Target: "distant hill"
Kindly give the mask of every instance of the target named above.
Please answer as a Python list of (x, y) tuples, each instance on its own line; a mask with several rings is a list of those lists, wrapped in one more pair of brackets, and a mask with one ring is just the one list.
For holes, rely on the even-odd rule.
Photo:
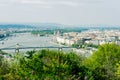
[(41, 23), (37, 24), (39, 23), (35, 24), (37, 23), (31, 24), (33, 23), (28, 24), (30, 23), (24, 24), (25, 23), (21, 24), (23, 23), (19, 24), (0, 24), (0, 29), (11, 29), (9, 28), (18, 29), (29, 28), (42, 30), (47, 29), (53, 30), (54, 29), (58, 29), (63, 27), (63, 25), (54, 23)]
[(35, 23), (31, 24), (27, 24), (27, 25), (34, 26), (36, 28), (41, 30), (42, 29), (50, 29), (51, 30), (56, 29), (60, 29), (64, 27), (64, 25), (55, 23)]
[(119, 30), (118, 29), (120, 30), (120, 26), (116, 25), (118, 26), (114, 25), (66, 25), (55, 23), (22, 23), (20, 24), (0, 24), (0, 29), (11, 29), (9, 28), (17, 29), (21, 29), (28, 28), (29, 30), (29, 28), (37, 30), (50, 30), (65, 29), (78, 29), (76, 30), (81, 29), (86, 29), (84, 30), (89, 29), (93, 29), (106, 30), (107, 29), (108, 30), (115, 29)]
[(17, 29), (28, 28), (34, 28), (32, 26), (28, 25), (16, 24), (0, 24), (0, 29), (8, 29), (13, 28)]

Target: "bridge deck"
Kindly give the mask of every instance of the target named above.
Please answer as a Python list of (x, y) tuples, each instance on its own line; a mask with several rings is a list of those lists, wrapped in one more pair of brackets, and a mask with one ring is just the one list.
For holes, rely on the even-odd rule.
[[(46, 47), (20, 47), (17, 49), (34, 49), (47, 48), (75, 48), (73, 47), (53, 47), (50, 46)], [(13, 50), (14, 49), (15, 50), (17, 48), (1, 48), (1, 50)]]

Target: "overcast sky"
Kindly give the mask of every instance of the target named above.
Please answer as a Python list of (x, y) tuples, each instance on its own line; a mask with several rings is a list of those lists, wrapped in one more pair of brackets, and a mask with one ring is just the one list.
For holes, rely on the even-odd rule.
[(0, 0), (0, 22), (9, 22), (14, 23), (25, 22), (29, 23), (27, 22), (39, 23), (43, 22), (68, 24), (73, 24), (77, 25), (84, 24), (111, 24), (120, 25), (120, 0)]

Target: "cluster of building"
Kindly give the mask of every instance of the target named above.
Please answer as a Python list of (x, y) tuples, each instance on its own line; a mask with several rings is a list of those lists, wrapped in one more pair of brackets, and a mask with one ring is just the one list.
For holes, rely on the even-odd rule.
[[(72, 46), (74, 44), (83, 45), (81, 46), (88, 45), (97, 45), (95, 46), (101, 45), (107, 43), (111, 43), (115, 42), (116, 44), (120, 44), (120, 31), (118, 30), (103, 30), (105, 31), (97, 30), (90, 30), (82, 32), (78, 33), (80, 32), (76, 32), (62, 33), (60, 30), (56, 32), (55, 31), (53, 41), (58, 43), (60, 44), (64, 44), (70, 46)], [(80, 53), (84, 53), (82, 54), (87, 53), (93, 53), (91, 52), (95, 50), (95, 48), (89, 47), (85, 48), (87, 49), (76, 49), (74, 50)]]
[(85, 31), (80, 33), (76, 32), (63, 33), (62, 34), (60, 30), (55, 33), (54, 34), (54, 39), (53, 40), (58, 43), (65, 44), (70, 46), (74, 44), (78, 44), (81, 45), (86, 44), (101, 45), (106, 43), (110, 43), (114, 42), (118, 44), (120, 44), (120, 31), (118, 30), (109, 30), (111, 31), (106, 30), (102, 31), (98, 30), (93, 30)]

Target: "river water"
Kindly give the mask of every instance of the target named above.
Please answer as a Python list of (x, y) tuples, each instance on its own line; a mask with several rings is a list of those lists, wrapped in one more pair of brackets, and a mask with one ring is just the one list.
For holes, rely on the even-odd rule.
[[(18, 45), (19, 43), (19, 47), (42, 47), (55, 46), (60, 47), (64, 45), (57, 44), (52, 42), (52, 40), (53, 36), (41, 36), (33, 35), (30, 33), (14, 33), (13, 36), (9, 37), (4, 40), (0, 41), (0, 48), (15, 48), (17, 43)], [(3, 50), (3, 51), (11, 53), (15, 52), (15, 50)], [(19, 50), (22, 52), (32, 50), (34, 49), (21, 49), (23, 50)]]

